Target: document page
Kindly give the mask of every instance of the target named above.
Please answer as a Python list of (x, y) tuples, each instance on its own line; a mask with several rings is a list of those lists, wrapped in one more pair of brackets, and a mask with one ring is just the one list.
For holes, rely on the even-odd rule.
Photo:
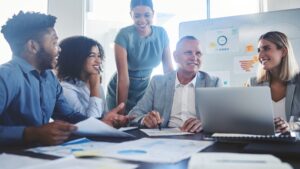
[(117, 143), (104, 142), (100, 142), (92, 141), (86, 138), (81, 138), (79, 139), (73, 140), (65, 143), (61, 145), (51, 146), (44, 146), (27, 149), (26, 151), (35, 152), (33, 153), (45, 154), (60, 157), (65, 157), (74, 154), (76, 151), (76, 153), (81, 152), (85, 152), (85, 154), (89, 153), (90, 154), (98, 154), (98, 152), (107, 147), (110, 146), (117, 144)]
[(193, 134), (195, 133), (185, 132), (182, 131), (178, 128), (162, 128), (161, 130), (157, 129), (139, 129), (143, 132), (149, 136), (165, 136), (180, 135), (184, 135)]
[(188, 158), (193, 154), (213, 144), (213, 142), (209, 141), (197, 141), (193, 140), (173, 139), (142, 138), (142, 139), (131, 141), (124, 142), (110, 147), (105, 150), (98, 155), (105, 157), (109, 157), (127, 160), (140, 161), (146, 162), (169, 163), (175, 163), (187, 158)]
[(103, 122), (102, 121), (92, 117), (91, 117), (87, 119), (76, 124), (76, 125), (78, 128), (78, 130), (74, 132), (76, 134), (82, 136), (99, 136), (116, 137), (134, 137), (134, 136), (127, 133), (119, 130), (108, 125)]
[(0, 161), (1, 169), (18, 169), (26, 166), (30, 166), (34, 165), (41, 164), (48, 162), (50, 160), (46, 160), (38, 158), (33, 158), (31, 157), (18, 155), (10, 154), (2, 153), (4, 154), (0, 154)]
[(276, 157), (272, 155), (266, 154), (251, 154), (231, 153), (217, 153), (203, 152), (192, 155), (188, 165), (188, 169), (214, 169), (218, 168), (227, 169), (268, 169), (292, 169), (292, 167), (287, 163), (282, 163), (281, 160)]
[(20, 169), (133, 169), (138, 167), (138, 165), (136, 164), (130, 164), (119, 160), (100, 158), (102, 159), (97, 158), (91, 159), (79, 159), (72, 156), (68, 156), (70, 157), (67, 157), (56, 160), (51, 161), (40, 165), (36, 165), (31, 167), (25, 167)]

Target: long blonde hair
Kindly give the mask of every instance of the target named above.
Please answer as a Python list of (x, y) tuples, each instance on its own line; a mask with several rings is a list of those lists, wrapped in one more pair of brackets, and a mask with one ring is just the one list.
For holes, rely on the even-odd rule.
[[(293, 77), (299, 73), (299, 67), (294, 54), (292, 46), (286, 35), (284, 33), (276, 31), (272, 31), (264, 34), (260, 36), (259, 40), (263, 39), (273, 43), (276, 45), (277, 49), (286, 49), (286, 56), (282, 58), (280, 66), (280, 73), (278, 77), (283, 81), (288, 81), (292, 79)], [(263, 69), (262, 65), (260, 64), (258, 69), (257, 76), (257, 82), (260, 83), (266, 81), (270, 81), (271, 75), (269, 71)]]

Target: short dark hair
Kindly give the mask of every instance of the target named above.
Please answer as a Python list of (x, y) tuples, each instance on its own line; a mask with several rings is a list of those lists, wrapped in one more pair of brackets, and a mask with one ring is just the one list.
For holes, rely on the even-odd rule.
[(15, 55), (20, 55), (20, 54), (24, 48), (24, 46), (27, 42), (28, 40), (33, 39), (38, 40), (43, 34), (49, 28), (53, 28), (55, 24), (56, 20), (55, 16), (43, 14), (38, 12), (29, 12), (23, 13), (25, 12), (21, 11), (16, 15), (13, 15), (13, 17), (7, 20), (6, 24), (2, 26), (1, 32), (3, 33), (5, 39), (6, 39), (10, 46), (12, 51)]
[(189, 35), (185, 36), (184, 36), (177, 42), (176, 46), (176, 50), (177, 50), (183, 41), (188, 40), (198, 40), (196, 37)]
[[(83, 69), (84, 69), (84, 65), (86, 61), (90, 54), (90, 51), (93, 46), (97, 46), (99, 50), (101, 60), (103, 61), (104, 59), (104, 52), (103, 48), (100, 43), (93, 39), (83, 36), (72, 36), (61, 41), (59, 45), (61, 49), (61, 51), (58, 58), (58, 62), (56, 66), (57, 68), (58, 74), (57, 74), (59, 79), (68, 81), (73, 80), (80, 79), (80, 75)], [(102, 63), (100, 66), (100, 70), (102, 70)]]
[(147, 6), (151, 8), (153, 11), (153, 5), (152, 0), (131, 0), (130, 6), (130, 10), (133, 10), (134, 7), (139, 6)]

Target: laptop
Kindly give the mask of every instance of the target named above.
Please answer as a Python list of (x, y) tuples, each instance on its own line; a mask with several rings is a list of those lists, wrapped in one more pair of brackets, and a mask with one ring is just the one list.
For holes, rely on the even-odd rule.
[(221, 88), (196, 88), (196, 103), (200, 112), (200, 116), (203, 127), (204, 132), (209, 133), (237, 133), (244, 134), (267, 135), (275, 135), (275, 128), (273, 118), (274, 118), (273, 107), (271, 98), (270, 87), (225, 87)]

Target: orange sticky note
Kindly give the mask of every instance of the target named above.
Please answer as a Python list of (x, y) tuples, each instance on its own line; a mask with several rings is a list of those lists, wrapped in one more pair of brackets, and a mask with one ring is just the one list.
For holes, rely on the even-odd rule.
[(253, 52), (254, 50), (254, 46), (252, 44), (248, 44), (246, 47), (246, 52)]

